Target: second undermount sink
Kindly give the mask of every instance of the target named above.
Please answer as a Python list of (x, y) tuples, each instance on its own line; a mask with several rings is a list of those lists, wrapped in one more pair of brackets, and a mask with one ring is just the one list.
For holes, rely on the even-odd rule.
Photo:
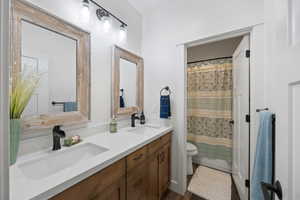
[(145, 126), (140, 126), (128, 128), (125, 130), (128, 132), (139, 134), (145, 134), (150, 133), (148, 134), (154, 133), (152, 132), (160, 128), (159, 126), (143, 125)]
[(51, 152), (46, 155), (36, 159), (23, 163), (18, 166), (25, 176), (32, 179), (39, 179), (44, 178), (60, 171), (67, 168), (86, 161), (91, 158), (107, 151), (109, 149), (90, 143), (86, 143), (76, 146), (72, 147), (69, 149)]

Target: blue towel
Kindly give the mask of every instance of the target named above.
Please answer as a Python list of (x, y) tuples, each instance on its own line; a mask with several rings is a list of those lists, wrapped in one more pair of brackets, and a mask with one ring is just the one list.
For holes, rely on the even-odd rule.
[(123, 96), (120, 96), (120, 108), (124, 108), (125, 106), (125, 102)]
[(272, 183), (272, 179), (273, 169), (272, 162), (273, 158), (272, 151), (272, 113), (268, 112), (260, 112), (260, 123), (257, 141), (256, 150), (254, 161), (254, 165), (251, 183), (251, 200), (264, 200), (263, 193), (261, 187), (261, 183), (262, 181), (266, 183)]
[(171, 115), (171, 111), (170, 96), (168, 95), (162, 95), (160, 98), (160, 118), (164, 118), (166, 119), (170, 117)]
[(66, 112), (70, 112), (77, 111), (77, 102), (65, 102), (63, 106), (63, 111)]

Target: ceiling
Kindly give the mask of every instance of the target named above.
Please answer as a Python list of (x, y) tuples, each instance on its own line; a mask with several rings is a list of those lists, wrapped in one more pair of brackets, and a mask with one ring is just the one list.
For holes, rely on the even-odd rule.
[(145, 13), (154, 8), (158, 5), (161, 0), (128, 0), (133, 6), (134, 7), (142, 14)]

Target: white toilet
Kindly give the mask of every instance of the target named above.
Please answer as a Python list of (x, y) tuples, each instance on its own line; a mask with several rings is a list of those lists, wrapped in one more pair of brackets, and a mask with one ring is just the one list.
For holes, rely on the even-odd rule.
[(192, 175), (193, 173), (192, 157), (198, 154), (198, 152), (197, 148), (194, 144), (187, 142), (187, 175)]

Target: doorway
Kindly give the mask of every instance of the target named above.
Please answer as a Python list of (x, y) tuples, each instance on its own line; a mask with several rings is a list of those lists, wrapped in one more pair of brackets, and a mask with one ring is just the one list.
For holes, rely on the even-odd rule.
[[(202, 198), (211, 199), (220, 191), (219, 197), (228, 196), (224, 199), (231, 199), (231, 176), (235, 187), (232, 191), (238, 191), (238, 195), (234, 194), (232, 196), (240, 196), (240, 199), (245, 200), (249, 198), (249, 192), (245, 184), (249, 179), (250, 173), (250, 125), (246, 118), (250, 115), (250, 62), (249, 58), (250, 46), (250, 38), (249, 34), (241, 34), (241, 35), (212, 42), (203, 43), (199, 45), (193, 45), (187, 48), (187, 68), (186, 73), (187, 81), (186, 103), (187, 137), (187, 168), (188, 180), (192, 179), (187, 189), (191, 192)], [(224, 181), (224, 185), (215, 183), (210, 180), (219, 178)], [(210, 193), (200, 189), (205, 187), (212, 190)], [(195, 168), (193, 177), (190, 176), (192, 168)], [(208, 180), (204, 180), (207, 173), (211, 173), (211, 176), (206, 176)]]

